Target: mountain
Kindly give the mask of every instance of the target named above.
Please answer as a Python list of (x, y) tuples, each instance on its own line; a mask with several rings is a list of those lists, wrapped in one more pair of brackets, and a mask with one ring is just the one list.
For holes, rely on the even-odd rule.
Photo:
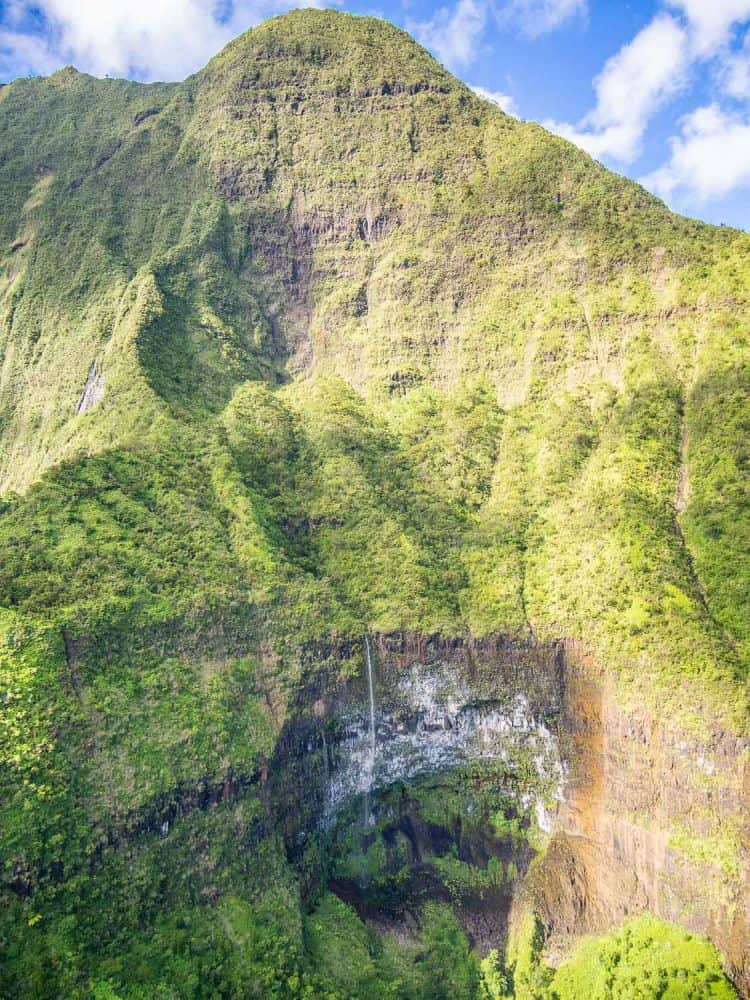
[[(185, 83), (149, 85), (91, 78), (72, 69), (0, 88), (0, 780), (0, 852), (3, 858), (0, 991), (18, 997), (578, 997), (576, 982), (605, 982), (615, 954), (648, 987), (675, 981), (696, 996), (733, 996), (714, 950), (742, 996), (750, 990), (748, 855), (750, 603), (750, 236), (678, 217), (640, 187), (609, 172), (572, 145), (481, 100), (402, 32), (380, 20), (309, 9), (274, 18), (240, 37)], [(561, 961), (581, 932), (608, 934)]]

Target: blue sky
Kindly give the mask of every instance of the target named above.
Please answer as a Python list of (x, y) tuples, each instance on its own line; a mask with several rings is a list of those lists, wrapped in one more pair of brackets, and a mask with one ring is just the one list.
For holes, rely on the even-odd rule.
[[(537, 121), (578, 143), (608, 166), (643, 183), (680, 212), (714, 222), (750, 228), (750, 0), (447, 0), (443, 5), (412, 0), (340, 0), (339, 9), (382, 16), (408, 29), (458, 76), (517, 116)], [(0, 0), (0, 81), (32, 73), (46, 74), (68, 63), (99, 76), (106, 74), (144, 79), (180, 79), (204, 64), (230, 38), (261, 20), (298, 4), (275, 0), (13, 0)]]

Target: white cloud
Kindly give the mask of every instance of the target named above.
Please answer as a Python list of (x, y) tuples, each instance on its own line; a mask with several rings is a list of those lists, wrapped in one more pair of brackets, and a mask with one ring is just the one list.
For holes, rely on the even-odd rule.
[(486, 3), (475, 0), (459, 0), (454, 8), (440, 7), (431, 20), (424, 22), (407, 24), (407, 28), (448, 67), (455, 68), (471, 62), (475, 55), (487, 21), (488, 8)]
[(697, 56), (706, 57), (728, 41), (732, 27), (739, 22), (750, 17), (750, 0), (669, 0), (670, 6), (685, 14), (691, 30), (691, 44)]
[(585, 12), (587, 8), (586, 0), (509, 0), (497, 11), (501, 18), (512, 20), (519, 24), (526, 34), (535, 37), (556, 29), (567, 20), (575, 15)]
[(683, 85), (687, 64), (687, 37), (683, 28), (670, 16), (662, 14), (653, 19), (634, 39), (608, 60), (594, 84), (597, 100), (595, 108), (576, 126), (567, 123), (547, 122), (548, 127), (581, 146), (597, 158), (610, 156), (623, 162), (631, 162), (639, 156), (642, 138), (650, 118), (663, 102)]
[(472, 90), (480, 97), (495, 104), (508, 114), (517, 114), (517, 110), (515, 101), (513, 97), (498, 91), (492, 91), (480, 86), (472, 86)]
[[(681, 119), (679, 133), (669, 140), (670, 156), (665, 163), (642, 179), (643, 184), (674, 204), (690, 207), (691, 202), (702, 203), (711, 198), (721, 198), (738, 189), (750, 187), (750, 121), (746, 112), (739, 114), (714, 103), (696, 109)], [(668, 0), (670, 6), (681, 11), (685, 18), (689, 35), (690, 61), (695, 68), (701, 63), (710, 63), (714, 71), (714, 80), (723, 96), (742, 101), (750, 100), (750, 33), (746, 34), (743, 47), (736, 46), (736, 28), (750, 17), (750, 0)]]
[(457, 0), (455, 6), (441, 6), (430, 20), (421, 22), (408, 22), (406, 26), (425, 46), (433, 52), (449, 67), (454, 69), (469, 64), (476, 55), (489, 19), (493, 17), (503, 26), (514, 25), (532, 38), (557, 28), (567, 19), (586, 10), (588, 0)]
[[(24, 73), (45, 73), (66, 63), (98, 76), (138, 76), (144, 79), (179, 80), (199, 68), (236, 34), (265, 17), (298, 4), (291, 0), (243, 0), (237, 2), (217, 0), (39, 0), (33, 5), (15, 0), (4, 20), (14, 29), (0, 33), (0, 70), (9, 76)], [(27, 21), (32, 7), (45, 19), (44, 39), (29, 29)]]
[(61, 62), (50, 49), (46, 41), (37, 36), (11, 31), (0, 31), (0, 78), (7, 78), (38, 73), (49, 74), (60, 66)]
[(724, 54), (720, 60), (718, 77), (720, 85), (726, 94), (734, 99), (745, 100), (750, 99), (750, 31), (745, 37), (743, 48), (738, 51), (731, 51)]
[(721, 197), (740, 187), (750, 186), (750, 122), (738, 116), (723, 112), (716, 104), (696, 109), (682, 120), (681, 136), (671, 139), (671, 156), (668, 163), (642, 179), (643, 184), (669, 201), (677, 197), (696, 199), (700, 201), (715, 197)]

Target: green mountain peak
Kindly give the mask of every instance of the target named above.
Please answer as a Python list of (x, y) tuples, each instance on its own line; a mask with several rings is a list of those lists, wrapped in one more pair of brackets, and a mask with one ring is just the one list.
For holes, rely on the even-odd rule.
[[(581, 981), (606, 982), (615, 952), (648, 983), (688, 983), (698, 996), (731, 996), (715, 948), (740, 989), (748, 989), (744, 888), (750, 598), (748, 235), (678, 217), (638, 185), (612, 174), (574, 146), (481, 100), (398, 28), (377, 19), (309, 8), (274, 18), (242, 35), (184, 83), (146, 85), (63, 70), (46, 80), (18, 80), (0, 92), (0, 688), (5, 717), (0, 742), (0, 851), (4, 859), (0, 993), (27, 997), (505, 997), (573, 997)], [(582, 930), (612, 930), (553, 972), (546, 962)], [(646, 916), (617, 930), (622, 914), (644, 911), (684, 924), (681, 930)]]

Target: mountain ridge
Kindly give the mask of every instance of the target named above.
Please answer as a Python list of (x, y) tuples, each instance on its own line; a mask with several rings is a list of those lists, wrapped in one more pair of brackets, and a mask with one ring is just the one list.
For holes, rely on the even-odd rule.
[[(272, 802), (264, 783), (293, 785), (300, 763), (283, 754), (285, 733), (327, 750), (303, 750), (318, 769), (298, 787), (311, 789), (343, 751), (335, 701), (362, 669), (361, 635), (409, 635), (428, 662), (432, 645), (453, 665), (451, 645), (498, 637), (497, 670), (513, 670), (513, 649), (570, 643), (571, 700), (578, 668), (602, 688), (558, 724), (562, 750), (592, 781), (559, 807), (557, 836), (594, 844), (601, 855), (576, 860), (593, 884), (620, 864), (670, 919), (685, 919), (684, 884), (710, 885), (691, 928), (712, 935), (746, 989), (747, 953), (741, 916), (747, 828), (738, 783), (747, 766), (750, 567), (750, 516), (747, 499), (750, 364), (747, 235), (679, 218), (633, 182), (616, 177), (568, 143), (481, 100), (393, 25), (334, 12), (300, 11), (273, 19), (238, 38), (184, 83), (144, 85), (69, 73), (11, 83), (0, 95), (0, 669), (8, 709), (0, 822), (8, 913), (1, 933), (12, 956), (6, 989), (31, 976), (35, 989), (85, 996), (88, 977), (134, 997), (158, 988), (143, 969), (130, 981), (127, 955), (149, 954), (148, 931), (161, 921), (191, 971), (196, 960), (180, 913), (226, 943), (250, 936), (258, 902), (300, 931), (293, 973), (278, 956), (273, 989), (306, 968), (301, 928), (326, 870), (325, 852), (301, 875), (277, 843), (288, 802)], [(492, 842), (479, 830), (455, 850), (513, 856), (528, 818), (516, 796)], [(223, 821), (265, 858), (281, 889), (232, 848)], [(432, 794), (413, 786), (406, 818), (424, 835)], [(514, 757), (512, 782), (489, 775), (505, 795), (526, 786), (532, 754)], [(128, 852), (137, 853), (141, 881), (126, 904)], [(182, 881), (168, 890), (157, 859), (163, 851)], [(628, 791), (654, 814), (629, 816), (620, 805)], [(656, 746), (647, 776), (639, 771), (644, 733)], [(603, 813), (577, 840), (576, 813)], [(458, 656), (455, 672), (471, 689), (472, 669)], [(352, 845), (349, 866), (376, 864)], [(416, 706), (433, 712), (429, 684)], [(642, 867), (646, 843), (660, 865)], [(623, 890), (623, 907), (646, 905)], [(182, 800), (206, 806), (180, 814)], [(101, 945), (90, 929), (105, 921)]]

